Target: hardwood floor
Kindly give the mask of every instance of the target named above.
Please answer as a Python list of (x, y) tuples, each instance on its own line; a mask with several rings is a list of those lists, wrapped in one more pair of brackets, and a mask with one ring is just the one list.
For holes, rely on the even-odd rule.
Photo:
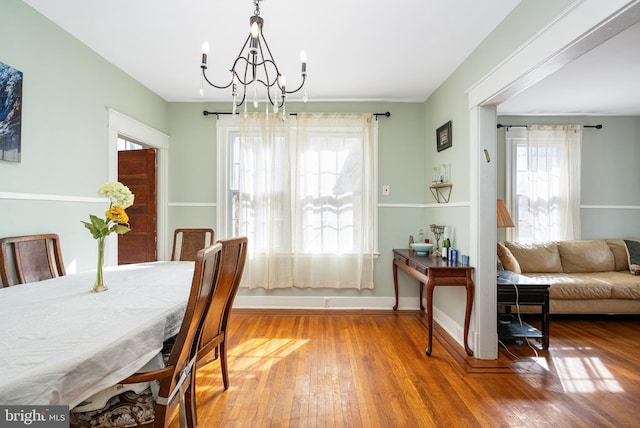
[(426, 334), (425, 319), (419, 311), (342, 311), (234, 310), (230, 319), (228, 353), (230, 388), (224, 392), (218, 360), (198, 370), (197, 402), (200, 427), (538, 427), (631, 427), (640, 425), (640, 316), (582, 318), (552, 317), (550, 350), (537, 350), (538, 358), (527, 345), (509, 345), (510, 353), (501, 351), (499, 360), (485, 361), (467, 357), (462, 348), (436, 325), (432, 357), (425, 356)]

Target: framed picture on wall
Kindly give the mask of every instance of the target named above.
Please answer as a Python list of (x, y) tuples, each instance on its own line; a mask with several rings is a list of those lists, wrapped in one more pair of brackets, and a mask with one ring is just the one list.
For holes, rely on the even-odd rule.
[(436, 139), (437, 151), (439, 152), (452, 146), (452, 123), (453, 122), (449, 121), (443, 125), (436, 130)]
[(22, 85), (23, 73), (20, 71), (4, 63), (0, 62), (0, 160), (20, 162), (21, 156), (21, 118), (22, 96)]

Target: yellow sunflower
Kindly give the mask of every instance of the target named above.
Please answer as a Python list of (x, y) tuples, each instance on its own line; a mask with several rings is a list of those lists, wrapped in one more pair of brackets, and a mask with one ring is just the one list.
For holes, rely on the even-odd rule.
[(105, 214), (107, 218), (108, 218), (120, 224), (124, 223), (128, 223), (129, 218), (125, 211), (122, 207), (118, 206), (113, 206), (107, 210)]

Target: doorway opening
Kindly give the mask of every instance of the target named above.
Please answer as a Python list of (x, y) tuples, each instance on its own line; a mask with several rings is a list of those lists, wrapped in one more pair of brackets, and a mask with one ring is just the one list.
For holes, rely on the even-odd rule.
[(146, 146), (142, 143), (122, 135), (118, 135), (118, 180), (128, 187), (135, 195), (134, 205), (127, 210), (131, 229), (128, 233), (118, 236), (118, 264), (125, 264), (157, 261), (157, 174), (156, 149)]
[(479, 177), (471, 186), (472, 201), (471, 254), (477, 261), (475, 272), (475, 282), (484, 292), (475, 294), (473, 328), (475, 332), (474, 343), (474, 357), (481, 359), (497, 359), (497, 354), (496, 279), (496, 171), (495, 162), (491, 162), (496, 150), (496, 106), (512, 96), (527, 88), (624, 29), (634, 24), (640, 17), (640, 0), (628, 1), (622, 0), (599, 5), (596, 9), (588, 2), (574, 2), (571, 8), (486, 76), (476, 83), (468, 92), (470, 144), (472, 177)]
[[(168, 159), (169, 139), (168, 135), (115, 110), (107, 108), (108, 117), (109, 165), (108, 178), (112, 181), (117, 181), (119, 176), (118, 159), (118, 138), (123, 137), (148, 149), (154, 149), (156, 158), (156, 196), (155, 200), (157, 216), (156, 223), (156, 260), (168, 260), (169, 251), (168, 247), (169, 238), (167, 234), (168, 212)], [(105, 254), (105, 265), (110, 266), (118, 264), (118, 237), (111, 233)]]

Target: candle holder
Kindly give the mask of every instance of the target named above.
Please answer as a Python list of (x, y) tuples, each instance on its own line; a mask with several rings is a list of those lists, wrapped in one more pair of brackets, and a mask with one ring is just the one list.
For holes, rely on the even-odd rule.
[(431, 224), (430, 227), (431, 230), (434, 235), (434, 238), (436, 242), (436, 246), (434, 251), (432, 253), (433, 256), (440, 257), (441, 255), (439, 244), (439, 241), (441, 237), (444, 232), (445, 226), (441, 225)]

